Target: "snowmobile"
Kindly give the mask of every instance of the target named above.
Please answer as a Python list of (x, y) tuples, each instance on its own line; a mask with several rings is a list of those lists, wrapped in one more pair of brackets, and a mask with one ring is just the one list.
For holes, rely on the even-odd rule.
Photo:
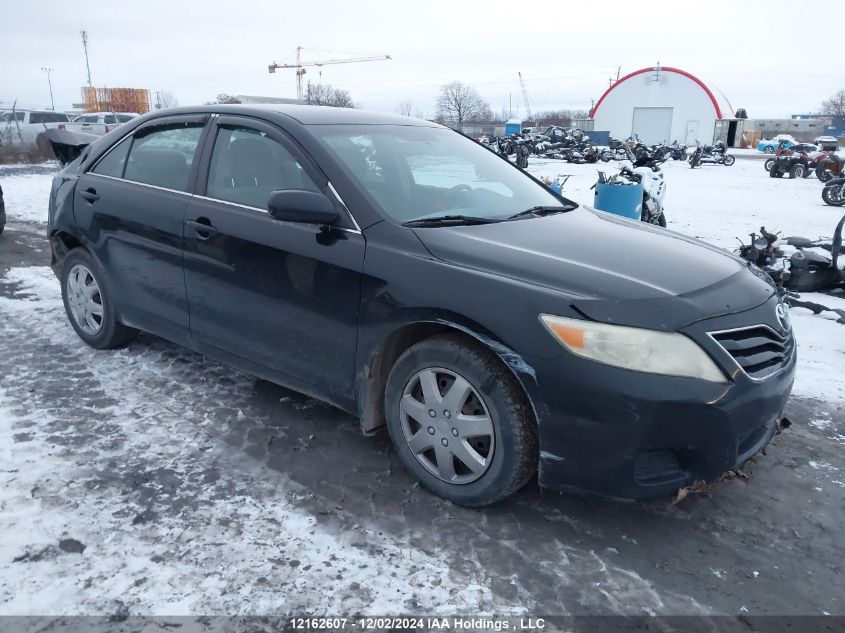
[(603, 172), (599, 172), (599, 184), (612, 184), (622, 178), (632, 183), (643, 183), (643, 201), (640, 221), (664, 227), (668, 226), (663, 207), (663, 202), (666, 192), (666, 185), (663, 172), (659, 165), (661, 161), (651, 160), (647, 163), (637, 166), (630, 166), (624, 163), (621, 165), (619, 174), (614, 175), (606, 180)]
[[(786, 245), (792, 247), (795, 251), (787, 257), (783, 249), (775, 244), (780, 240), (779, 235), (766, 231), (765, 227), (760, 227), (760, 237), (755, 233), (750, 234), (751, 239), (748, 245), (740, 241), (740, 247), (737, 252), (739, 256), (760, 268), (771, 277), (777, 286), (791, 292), (815, 292), (845, 285), (845, 271), (840, 270), (838, 263), (840, 255), (845, 255), (845, 250), (842, 243), (842, 234), (845, 217), (844, 215), (835, 228), (833, 239), (811, 240), (803, 237), (793, 236), (782, 238)], [(819, 253), (819, 250), (829, 251), (830, 255)]]
[(694, 168), (704, 164), (720, 164), (726, 166), (734, 165), (735, 157), (727, 153), (727, 147), (724, 142), (718, 140), (713, 146), (705, 145), (706, 146), (697, 145), (696, 149), (689, 159), (690, 167)]
[(686, 153), (689, 146), (678, 144), (676, 139), (668, 149), (669, 153), (669, 157), (673, 160), (682, 160), (686, 159)]
[(602, 150), (599, 154), (599, 158), (604, 162), (608, 162), (611, 160), (623, 160), (630, 159), (630, 151), (627, 144), (617, 139), (610, 139), (608, 147)]

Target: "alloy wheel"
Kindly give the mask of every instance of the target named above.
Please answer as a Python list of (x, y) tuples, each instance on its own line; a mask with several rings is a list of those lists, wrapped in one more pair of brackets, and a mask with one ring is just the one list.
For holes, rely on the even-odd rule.
[(495, 432), (489, 410), (480, 395), (466, 379), (455, 372), (444, 368), (433, 367), (421, 370), (412, 376), (406, 385), (399, 405), (401, 426), (407, 446), (418, 462), (433, 475), (448, 483), (467, 484), (477, 480), (489, 469), (495, 451)]
[(96, 335), (101, 329), (103, 325), (104, 307), (100, 288), (95, 278), (89, 269), (84, 264), (75, 264), (69, 272), (67, 279), (67, 299), (70, 311), (78, 327), (88, 335)]

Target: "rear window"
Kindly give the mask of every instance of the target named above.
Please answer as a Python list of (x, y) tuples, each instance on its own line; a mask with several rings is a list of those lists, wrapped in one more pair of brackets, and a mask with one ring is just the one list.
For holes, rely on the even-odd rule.
[(68, 122), (68, 117), (65, 113), (49, 112), (32, 112), (30, 116), (30, 122), (34, 124), (42, 123)]

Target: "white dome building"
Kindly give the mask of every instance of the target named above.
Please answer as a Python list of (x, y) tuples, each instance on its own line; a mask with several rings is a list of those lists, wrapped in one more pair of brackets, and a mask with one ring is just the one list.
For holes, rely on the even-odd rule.
[(698, 141), (706, 145), (720, 139), (732, 146), (739, 141), (737, 125), (732, 106), (721, 92), (686, 71), (670, 67), (656, 66), (641, 69), (624, 76), (608, 88), (596, 103), (591, 112), (595, 130), (609, 131), (612, 137), (622, 139), (635, 135), (646, 144), (680, 142), (692, 146)]

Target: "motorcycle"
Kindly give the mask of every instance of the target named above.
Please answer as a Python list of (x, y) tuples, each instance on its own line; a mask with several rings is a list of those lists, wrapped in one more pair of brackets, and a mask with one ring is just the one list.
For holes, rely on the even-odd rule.
[(845, 177), (840, 177), (836, 178), (833, 178), (827, 181), (822, 190), (822, 198), (825, 203), (829, 205), (838, 207), (845, 206)]
[(518, 142), (515, 147), (516, 161), (516, 166), (524, 169), (528, 167), (528, 157), (531, 152), (530, 144), (526, 142)]
[(694, 168), (704, 164), (720, 164), (726, 166), (734, 165), (735, 157), (727, 153), (727, 147), (724, 142), (718, 140), (713, 146), (705, 145), (697, 145), (695, 151), (689, 159), (690, 167)]

